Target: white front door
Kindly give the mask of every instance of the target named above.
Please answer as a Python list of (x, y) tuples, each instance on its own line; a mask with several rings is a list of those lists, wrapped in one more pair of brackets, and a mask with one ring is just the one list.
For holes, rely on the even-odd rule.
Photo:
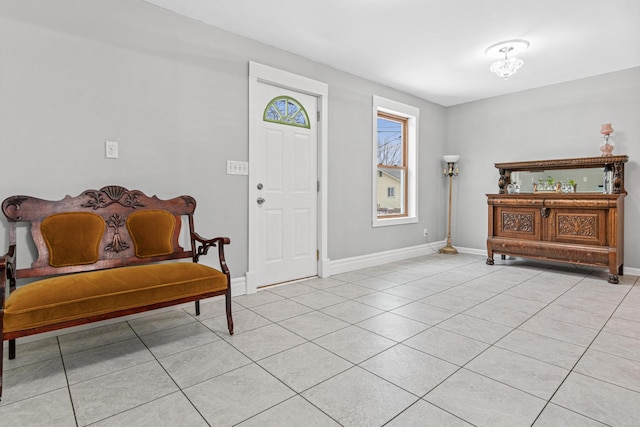
[(250, 228), (250, 243), (255, 244), (256, 268), (256, 283), (258, 287), (318, 275), (317, 243), (318, 161), (317, 97), (285, 89), (259, 81), (255, 98), (251, 99), (260, 107), (253, 110), (252, 118), (257, 132), (251, 142), (251, 152), (255, 154), (251, 161), (250, 186), (254, 186), (255, 201), (250, 200), (249, 209), (254, 209), (255, 227)]

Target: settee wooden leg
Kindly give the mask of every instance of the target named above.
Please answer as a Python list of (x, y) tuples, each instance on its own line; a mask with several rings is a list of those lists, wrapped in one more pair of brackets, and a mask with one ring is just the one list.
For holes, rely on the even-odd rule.
[(232, 302), (230, 286), (225, 294), (226, 310), (227, 321), (229, 333), (231, 335), (233, 335), (234, 331), (233, 332), (234, 325), (233, 327), (232, 310)]
[(9, 340), (9, 359), (15, 359), (16, 357), (16, 343), (15, 339), (11, 339), (13, 340)]
[(200, 314), (200, 300), (196, 300), (195, 303), (195, 312), (196, 316), (199, 316)]

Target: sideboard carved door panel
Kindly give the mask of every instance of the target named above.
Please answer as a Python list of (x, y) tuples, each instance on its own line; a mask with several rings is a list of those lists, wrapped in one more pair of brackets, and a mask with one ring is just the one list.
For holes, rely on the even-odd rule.
[(552, 210), (550, 233), (550, 240), (569, 243), (596, 245), (603, 246), (607, 244), (607, 236), (606, 217), (607, 211), (603, 210), (597, 210), (591, 211), (587, 210), (573, 211), (564, 209), (562, 210)]
[(494, 226), (495, 234), (499, 236), (510, 237), (524, 239), (539, 240), (541, 237), (541, 231), (540, 210), (533, 208), (498, 207), (493, 219), (498, 222)]

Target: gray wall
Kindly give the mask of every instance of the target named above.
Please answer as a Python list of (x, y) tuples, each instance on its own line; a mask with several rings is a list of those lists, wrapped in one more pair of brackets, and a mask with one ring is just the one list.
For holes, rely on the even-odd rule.
[[(187, 193), (197, 198), (196, 227), (204, 236), (225, 235), (232, 239), (227, 258), (234, 278), (245, 274), (247, 267), (248, 177), (226, 175), (226, 160), (248, 160), (248, 61), (255, 61), (325, 82), (329, 85), (329, 160), (328, 217), (329, 258), (334, 260), (423, 244), (422, 228), (429, 227), (431, 240), (442, 240), (445, 232), (445, 213), (440, 202), (445, 190), (440, 163), (444, 142), (445, 108), (297, 56), (179, 16), (138, 0), (0, 0), (0, 137), (2, 164), (0, 179), (0, 199), (15, 194), (27, 194), (53, 200), (79, 194), (82, 190), (116, 184), (165, 198)], [(420, 223), (372, 229), (371, 224), (371, 198), (372, 148), (371, 97), (375, 94), (419, 107)], [(104, 159), (104, 140), (119, 141), (120, 159)], [(7, 225), (3, 217), (0, 221), (0, 253), (6, 249)]]
[(625, 185), (628, 192), (625, 202), (625, 267), (640, 268), (640, 240), (634, 237), (640, 235), (640, 222), (638, 216), (640, 205), (640, 171), (638, 164), (640, 153), (640, 67), (627, 70), (460, 105), (448, 108), (446, 116), (446, 135), (447, 147), (462, 154), (460, 161), (461, 174), (458, 178), (457, 206), (454, 225), (455, 242), (463, 247), (485, 249), (487, 222), (486, 193), (497, 193), (498, 172), (493, 163), (500, 162), (599, 156), (600, 124), (609, 122), (613, 123), (615, 145), (614, 154), (627, 154), (631, 160), (625, 166)]

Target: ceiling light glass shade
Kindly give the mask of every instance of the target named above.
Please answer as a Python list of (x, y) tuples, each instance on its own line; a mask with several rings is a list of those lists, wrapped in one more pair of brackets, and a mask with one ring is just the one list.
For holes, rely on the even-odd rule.
[(505, 77), (505, 81), (510, 76), (516, 73), (523, 65), (523, 60), (516, 58), (509, 58), (493, 63), (490, 67), (490, 71), (496, 74), (501, 77)]
[(460, 157), (459, 155), (444, 155), (443, 158), (445, 162), (450, 163), (454, 163), (458, 161)]

